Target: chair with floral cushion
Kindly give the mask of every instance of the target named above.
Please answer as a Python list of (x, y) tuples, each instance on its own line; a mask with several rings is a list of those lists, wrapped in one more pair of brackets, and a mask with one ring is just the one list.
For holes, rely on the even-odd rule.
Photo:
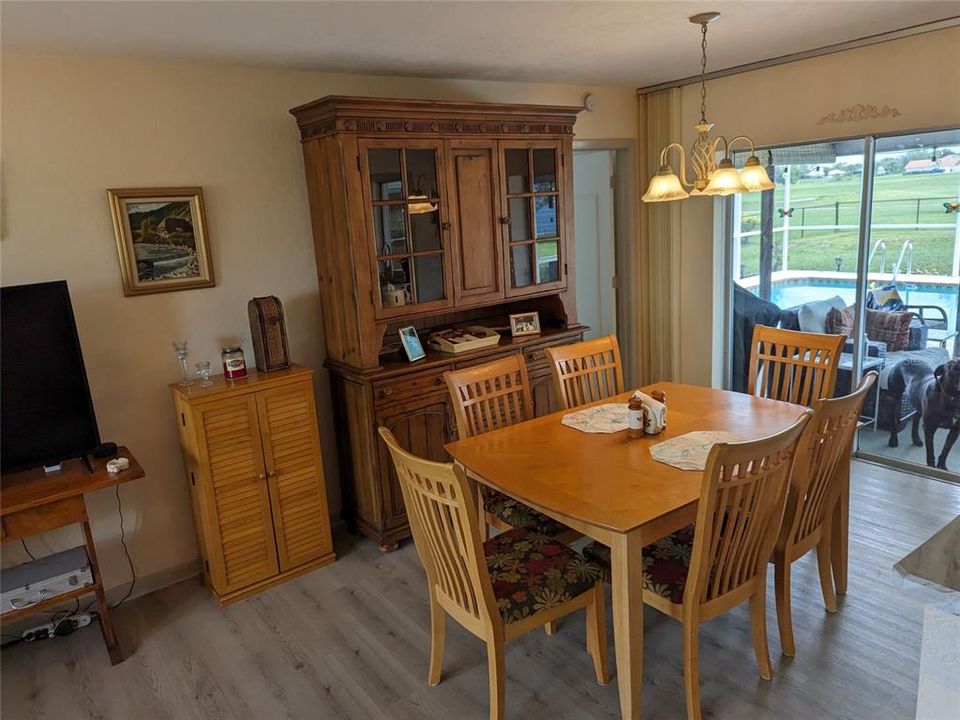
[[(719, 443), (712, 448), (704, 471), (696, 522), (642, 549), (644, 602), (682, 623), (685, 696), (688, 720), (700, 720), (698, 626), (749, 599), (754, 649), (761, 677), (768, 680), (773, 676), (767, 641), (766, 612), (766, 571), (783, 518), (787, 489), (796, 454), (798, 440), (813, 411), (807, 410), (795, 424), (774, 436), (738, 443)], [(609, 548), (595, 543), (584, 548), (584, 555), (609, 569)]]
[(476, 509), (466, 475), (458, 465), (428, 461), (404, 451), (386, 427), (378, 429), (393, 458), (415, 545), (427, 575), (431, 622), (431, 650), (427, 683), (437, 685), (441, 678), (446, 612), (466, 629), (487, 643), (491, 720), (504, 719), (505, 685), (504, 644), (509, 640), (580, 609), (587, 609), (586, 642), (599, 684), (609, 683), (602, 569), (559, 541), (525, 529), (513, 529), (482, 543)]
[(827, 611), (833, 613), (837, 611), (836, 597), (831, 574), (831, 553), (832, 511), (838, 499), (840, 474), (836, 471), (842, 462), (850, 462), (850, 453), (864, 401), (879, 375), (873, 371), (865, 374), (854, 393), (841, 398), (817, 400), (813, 403), (814, 416), (806, 427), (799, 443), (797, 460), (788, 491), (784, 521), (773, 554), (778, 627), (784, 654), (792, 657), (796, 651), (792, 626), (790, 572), (792, 563), (815, 547), (822, 594)]
[(837, 378), (838, 364), (846, 337), (841, 335), (802, 332), (757, 325), (754, 329), (749, 366), (748, 394), (809, 406), (817, 399), (833, 396)]
[[(443, 373), (456, 415), (458, 436), (463, 439), (532, 419), (533, 412), (530, 388), (526, 368), (521, 356), (516, 354), (478, 366)], [(569, 542), (578, 538), (580, 534), (547, 516), (504, 494), (479, 485), (482, 504), (481, 531), (485, 533), (488, 526), (502, 530), (521, 528), (531, 530)]]
[(624, 391), (624, 384), (619, 345), (615, 334), (578, 343), (547, 348), (555, 392), (565, 409), (573, 408), (613, 396)]

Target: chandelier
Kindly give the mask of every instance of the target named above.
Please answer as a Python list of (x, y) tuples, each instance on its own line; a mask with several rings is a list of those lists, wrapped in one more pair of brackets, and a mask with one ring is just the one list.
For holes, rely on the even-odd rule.
[[(710, 131), (714, 125), (706, 120), (706, 90), (705, 77), (706, 71), (707, 25), (721, 17), (719, 12), (708, 12), (691, 16), (688, 21), (701, 26), (700, 121), (694, 127), (698, 134), (689, 152), (693, 170), (696, 176), (692, 183), (688, 182), (686, 172), (686, 154), (682, 144), (674, 142), (663, 148), (660, 155), (660, 168), (650, 181), (646, 192), (642, 197), (643, 202), (661, 202), (679, 200), (692, 196), (721, 196), (739, 193), (761, 191), (773, 189), (774, 185), (756, 154), (753, 141), (747, 136), (737, 136), (728, 141), (723, 135), (711, 140)], [(730, 156), (731, 147), (739, 141), (749, 144), (751, 154), (740, 171), (735, 168)], [(667, 160), (670, 149), (676, 149), (679, 154), (679, 177)], [(724, 157), (718, 164), (715, 157), (722, 142)]]

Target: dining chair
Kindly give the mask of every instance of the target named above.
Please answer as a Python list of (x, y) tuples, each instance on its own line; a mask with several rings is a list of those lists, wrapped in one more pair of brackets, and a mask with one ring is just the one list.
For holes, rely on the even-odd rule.
[(791, 564), (815, 547), (822, 594), (827, 612), (834, 613), (837, 609), (836, 595), (831, 574), (831, 552), (832, 512), (839, 495), (837, 470), (841, 462), (849, 462), (849, 455), (865, 399), (879, 376), (872, 371), (863, 376), (856, 391), (842, 398), (816, 400), (813, 404), (814, 415), (806, 427), (799, 443), (796, 463), (788, 491), (784, 520), (773, 554), (777, 616), (782, 649), (785, 655), (793, 656), (795, 652), (791, 607)]
[[(526, 367), (521, 355), (515, 354), (482, 365), (443, 373), (455, 412), (458, 437), (463, 439), (534, 418), (532, 399)], [(528, 529), (569, 542), (581, 536), (557, 521), (504, 494), (479, 484), (481, 530), (487, 539), (489, 527), (505, 530), (516, 528)]]
[(801, 332), (758, 325), (753, 330), (749, 367), (748, 394), (809, 406), (816, 400), (833, 395), (836, 384), (838, 363), (847, 336), (840, 334), (824, 334)]
[(523, 529), (513, 529), (483, 543), (480, 537), (476, 511), (467, 479), (461, 466), (424, 460), (403, 450), (389, 430), (382, 426), (378, 429), (393, 458), (416, 549), (427, 574), (431, 625), (431, 647), (427, 682), (434, 687), (441, 680), (446, 614), (487, 644), (491, 720), (505, 718), (505, 642), (580, 609), (586, 609), (586, 642), (598, 684), (609, 683), (602, 569), (556, 539)]
[[(794, 424), (777, 434), (755, 440), (714, 445), (708, 457), (703, 476), (696, 522), (642, 548), (643, 602), (682, 623), (685, 698), (688, 720), (701, 720), (699, 684), (699, 625), (749, 600), (754, 650), (761, 678), (772, 679), (766, 628), (766, 570), (783, 518), (789, 480), (794, 464), (799, 438), (813, 411), (807, 409)], [(584, 555), (609, 569), (610, 549), (593, 542), (584, 549)]]
[(613, 396), (624, 391), (624, 385), (619, 345), (615, 334), (578, 343), (547, 348), (555, 391), (565, 409), (573, 408)]

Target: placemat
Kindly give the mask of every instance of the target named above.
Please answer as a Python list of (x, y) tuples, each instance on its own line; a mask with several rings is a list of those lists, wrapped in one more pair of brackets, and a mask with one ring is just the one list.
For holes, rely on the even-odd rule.
[(588, 433), (614, 433), (628, 429), (628, 407), (626, 403), (618, 403), (614, 404), (605, 404), (584, 409), (564, 415), (562, 419), (562, 424), (580, 431)]
[(650, 450), (653, 460), (685, 470), (704, 470), (707, 458), (713, 445), (722, 442), (738, 442), (745, 439), (740, 436), (726, 431), (694, 431), (651, 446)]

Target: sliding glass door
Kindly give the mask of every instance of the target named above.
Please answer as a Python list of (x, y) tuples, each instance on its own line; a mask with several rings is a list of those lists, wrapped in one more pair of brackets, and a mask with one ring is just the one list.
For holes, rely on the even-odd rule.
[[(960, 468), (960, 442), (950, 448), (949, 411), (928, 410), (924, 419), (925, 395), (939, 391), (935, 375), (960, 353), (957, 334), (960, 247), (960, 129), (926, 133), (847, 139), (763, 150), (777, 188), (766, 193), (735, 196), (729, 207), (732, 214), (731, 273), (732, 285), (731, 388), (745, 390), (749, 339), (754, 325), (763, 324), (810, 332), (844, 333), (848, 336), (838, 370), (837, 396), (851, 392), (864, 372), (877, 370), (881, 380), (866, 402), (859, 439), (859, 454), (901, 467), (923, 466), (930, 474), (957, 479)], [(929, 448), (935, 465), (946, 465), (946, 469), (927, 466)], [(861, 302), (864, 308), (861, 323), (856, 322)], [(913, 437), (912, 426), (917, 419), (918, 437)]]
[[(860, 453), (901, 466), (920, 466), (960, 473), (960, 443), (947, 448), (951, 438), (949, 426), (960, 412), (960, 396), (947, 400), (943, 392), (951, 392), (949, 377), (937, 384), (938, 369), (944, 372), (958, 355), (957, 333), (958, 291), (960, 280), (960, 130), (877, 138), (875, 144), (869, 264), (866, 303), (865, 333), (871, 358), (880, 374), (880, 387), (875, 408), (875, 420), (863, 426), (860, 433)], [(952, 392), (959, 392), (957, 376)]]

